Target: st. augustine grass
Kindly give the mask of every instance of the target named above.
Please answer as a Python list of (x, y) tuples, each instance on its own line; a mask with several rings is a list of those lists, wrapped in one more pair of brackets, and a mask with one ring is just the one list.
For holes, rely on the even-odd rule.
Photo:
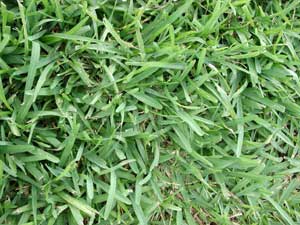
[(117, 225), (144, 225), (149, 224), (174, 225), (259, 225), (300, 224), (300, 144), (300, 79), (300, 0), (177, 0), (7, 0), (1, 1), (0, 18), (0, 225), (7, 225)]

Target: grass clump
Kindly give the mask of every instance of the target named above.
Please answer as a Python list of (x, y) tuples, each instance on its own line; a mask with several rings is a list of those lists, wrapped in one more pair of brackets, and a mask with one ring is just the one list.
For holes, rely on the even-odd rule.
[(289, 1), (219, 0), (152, 1), (40, 0), (1, 1), (0, 19), (0, 224), (26, 225), (97, 224), (175, 224), (179, 225), (212, 224), (300, 224), (299, 140), (300, 90), (299, 74), (300, 0)]

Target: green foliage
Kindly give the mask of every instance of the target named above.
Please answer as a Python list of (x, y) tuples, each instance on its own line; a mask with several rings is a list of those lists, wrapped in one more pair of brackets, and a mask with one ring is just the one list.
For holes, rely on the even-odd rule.
[(300, 102), (299, 60), (300, 44), (300, 1), (208, 0), (148, 0), (111, 1), (107, 0), (20, 0), (1, 2), (0, 17), (0, 224), (25, 225), (47, 225), (166, 224), (188, 225), (201, 224), (267, 224), (300, 224), (299, 136)]

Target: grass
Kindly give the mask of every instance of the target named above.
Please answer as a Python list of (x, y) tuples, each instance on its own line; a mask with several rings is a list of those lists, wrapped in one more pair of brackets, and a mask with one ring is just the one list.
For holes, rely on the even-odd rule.
[(245, 0), (148, 0), (111, 1), (107, 0), (26, 0), (10, 1), (1, 1), (0, 20), (0, 225), (75, 225), (110, 224), (217, 225), (244, 224), (259, 225), (300, 224), (300, 161), (299, 154), (300, 84), (299, 77), (300, 59), (300, 0), (280, 0), (265, 1)]

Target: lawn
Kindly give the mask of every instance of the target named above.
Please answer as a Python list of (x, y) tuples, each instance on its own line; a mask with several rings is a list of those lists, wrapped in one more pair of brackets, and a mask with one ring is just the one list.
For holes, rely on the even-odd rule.
[(225, 225), (300, 225), (300, 104), (300, 0), (58, 0), (1, 0), (0, 5), (0, 225)]

